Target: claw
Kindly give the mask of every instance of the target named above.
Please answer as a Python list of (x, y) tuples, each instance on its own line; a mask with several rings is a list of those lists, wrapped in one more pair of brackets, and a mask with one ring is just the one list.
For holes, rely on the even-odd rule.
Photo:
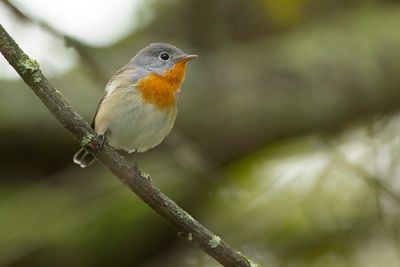
[(104, 145), (107, 140), (107, 137), (106, 136), (108, 132), (108, 129), (105, 133), (99, 136), (101, 138), (100, 149), (101, 151)]

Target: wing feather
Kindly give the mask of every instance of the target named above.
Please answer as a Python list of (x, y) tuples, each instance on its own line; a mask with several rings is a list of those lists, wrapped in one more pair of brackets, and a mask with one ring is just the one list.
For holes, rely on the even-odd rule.
[(99, 111), (104, 100), (108, 98), (108, 97), (112, 97), (113, 94), (118, 91), (120, 94), (124, 89), (128, 92), (132, 92), (132, 90), (135, 90), (135, 85), (139, 79), (145, 75), (143, 72), (139, 71), (128, 64), (122, 68), (117, 71), (111, 78), (107, 84), (105, 89), (105, 93), (102, 97), (97, 106), (94, 114), (91, 120), (90, 126), (95, 130), (95, 119)]

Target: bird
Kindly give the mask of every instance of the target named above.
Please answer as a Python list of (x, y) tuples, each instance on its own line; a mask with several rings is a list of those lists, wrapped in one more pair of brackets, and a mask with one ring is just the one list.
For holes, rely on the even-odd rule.
[[(119, 150), (135, 153), (135, 166), (137, 167), (137, 154), (144, 152), (160, 144), (170, 132), (174, 124), (177, 114), (178, 95), (185, 77), (186, 63), (199, 56), (192, 54), (187, 54), (180, 49), (170, 44), (162, 42), (157, 42), (149, 45), (141, 50), (123, 67), (114, 74), (106, 85), (104, 95), (97, 106), (96, 110), (91, 122), (91, 126), (100, 137), (111, 146)], [(95, 161), (95, 157), (83, 146), (73, 157), (73, 162), (84, 168), (90, 165)]]

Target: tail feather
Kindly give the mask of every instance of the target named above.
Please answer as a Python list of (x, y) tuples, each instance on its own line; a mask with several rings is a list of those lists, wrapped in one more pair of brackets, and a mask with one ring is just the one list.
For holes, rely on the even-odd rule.
[(74, 155), (73, 160), (73, 162), (77, 164), (82, 168), (84, 168), (90, 165), (95, 161), (95, 157), (89, 152), (84, 148), (82, 148)]

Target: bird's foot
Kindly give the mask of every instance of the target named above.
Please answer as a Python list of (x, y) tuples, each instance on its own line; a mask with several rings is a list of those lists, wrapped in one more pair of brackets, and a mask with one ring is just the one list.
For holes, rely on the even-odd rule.
[(104, 134), (100, 135), (99, 136), (101, 140), (100, 144), (100, 148), (99, 148), (101, 151), (104, 145), (107, 141), (107, 137), (106, 136), (108, 132), (108, 129)]

